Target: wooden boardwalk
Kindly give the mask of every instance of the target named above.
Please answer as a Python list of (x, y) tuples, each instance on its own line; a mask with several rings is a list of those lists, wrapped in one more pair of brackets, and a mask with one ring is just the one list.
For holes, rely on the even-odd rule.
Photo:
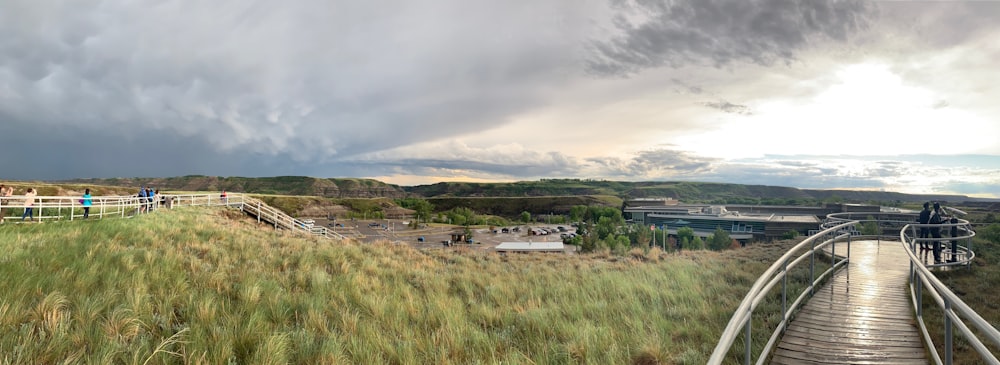
[[(774, 353), (771, 364), (929, 364), (910, 304), (907, 285), (909, 262), (903, 247), (899, 242), (854, 241), (851, 245), (851, 261), (846, 270), (842, 270), (813, 296), (791, 322)], [(846, 245), (837, 244), (837, 254), (846, 254)]]

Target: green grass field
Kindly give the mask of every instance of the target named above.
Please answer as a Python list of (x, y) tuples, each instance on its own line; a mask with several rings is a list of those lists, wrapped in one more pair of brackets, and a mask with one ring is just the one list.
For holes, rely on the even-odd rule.
[(149, 363), (356, 364), (497, 363), (704, 363), (733, 309), (753, 281), (782, 249), (778, 244), (765, 249), (671, 255), (634, 250), (631, 256), (499, 255), (469, 252), (419, 251), (406, 246), (368, 245), (302, 238), (259, 227), (236, 212), (216, 209), (180, 209), (127, 219), (0, 226), (0, 363)]
[[(347, 243), (282, 234), (230, 210), (188, 207), (134, 218), (0, 226), (0, 355), (0, 364), (116, 363), (135, 364), (613, 364), (704, 364), (734, 309), (758, 275), (789, 247), (788, 243), (721, 252), (698, 251), (672, 254), (634, 249), (625, 257), (601, 253), (589, 255), (500, 255), (469, 251), (419, 251), (404, 245)], [(755, 319), (755, 336), (767, 335), (760, 325), (777, 323), (778, 301), (768, 301)], [(732, 352), (742, 351), (739, 340)]]

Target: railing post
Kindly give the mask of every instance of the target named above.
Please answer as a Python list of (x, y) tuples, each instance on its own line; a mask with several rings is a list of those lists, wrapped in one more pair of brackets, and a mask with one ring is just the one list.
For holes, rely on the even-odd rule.
[(810, 260), (810, 275), (809, 288), (810, 296), (814, 294), (814, 287), (813, 283), (815, 282), (814, 268), (815, 268), (815, 240), (811, 241)]
[(916, 288), (916, 313), (919, 318), (922, 318), (922, 278), (919, 274), (915, 274), (915, 280), (914, 280)]
[(749, 365), (751, 362), (751, 347), (752, 343), (751, 338), (752, 314), (752, 306), (748, 306), (748, 312), (747, 321), (745, 325), (745, 359), (744, 364)]
[(788, 263), (788, 259), (786, 259), (783, 264), (782, 273), (783, 276), (782, 281), (782, 320), (787, 320), (787, 288), (788, 274), (787, 269)]
[(944, 317), (945, 321), (945, 365), (952, 365), (953, 357), (953, 329), (952, 320), (950, 314), (952, 310), (950, 301), (947, 296), (943, 296), (945, 307), (945, 313)]

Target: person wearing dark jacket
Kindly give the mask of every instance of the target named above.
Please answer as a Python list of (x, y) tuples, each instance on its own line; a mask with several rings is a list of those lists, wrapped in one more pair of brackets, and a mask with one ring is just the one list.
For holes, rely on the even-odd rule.
[(940, 226), (936, 226), (947, 222), (947, 218), (944, 211), (941, 207), (939, 203), (935, 202), (934, 205), (934, 209), (929, 220), (929, 224), (931, 224), (930, 233), (935, 240), (933, 242), (933, 255), (935, 264), (940, 264), (941, 262), (942, 238)]
[[(920, 213), (918, 220), (918, 224), (928, 224), (931, 216), (930, 205), (929, 201), (923, 204), (923, 209)], [(919, 227), (919, 238), (929, 238), (929, 227)], [(929, 249), (929, 243), (924, 241), (920, 241), (920, 247), (922, 251)]]

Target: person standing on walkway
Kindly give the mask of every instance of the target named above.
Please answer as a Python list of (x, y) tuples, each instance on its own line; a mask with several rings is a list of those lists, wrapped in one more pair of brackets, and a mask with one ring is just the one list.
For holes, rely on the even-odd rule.
[(227, 198), (227, 194), (225, 190), (222, 190), (220, 197), (220, 203), (224, 205), (227, 205), (228, 203)]
[(934, 206), (929, 222), (931, 224), (930, 233), (933, 239), (933, 255), (935, 264), (940, 264), (941, 262), (942, 238), (940, 225), (947, 222), (944, 212), (939, 203), (935, 202), (933, 206)]
[[(930, 202), (925, 202), (923, 205), (923, 209), (920, 213), (918, 220), (918, 223), (924, 225), (929, 223), (931, 215), (930, 206)], [(929, 227), (922, 226), (919, 230), (919, 238), (929, 238)], [(929, 242), (924, 241), (920, 241), (920, 247), (921, 251), (925, 251), (929, 249)]]
[(24, 204), (25, 208), (24, 212), (22, 216), (22, 221), (24, 221), (26, 217), (33, 220), (33, 207), (36, 194), (33, 188), (28, 188), (25, 194)]
[(83, 219), (88, 219), (90, 209), (92, 205), (92, 198), (90, 194), (90, 188), (86, 189), (85, 188), (85, 192), (82, 197), (81, 202), (83, 206), (84, 212)]

